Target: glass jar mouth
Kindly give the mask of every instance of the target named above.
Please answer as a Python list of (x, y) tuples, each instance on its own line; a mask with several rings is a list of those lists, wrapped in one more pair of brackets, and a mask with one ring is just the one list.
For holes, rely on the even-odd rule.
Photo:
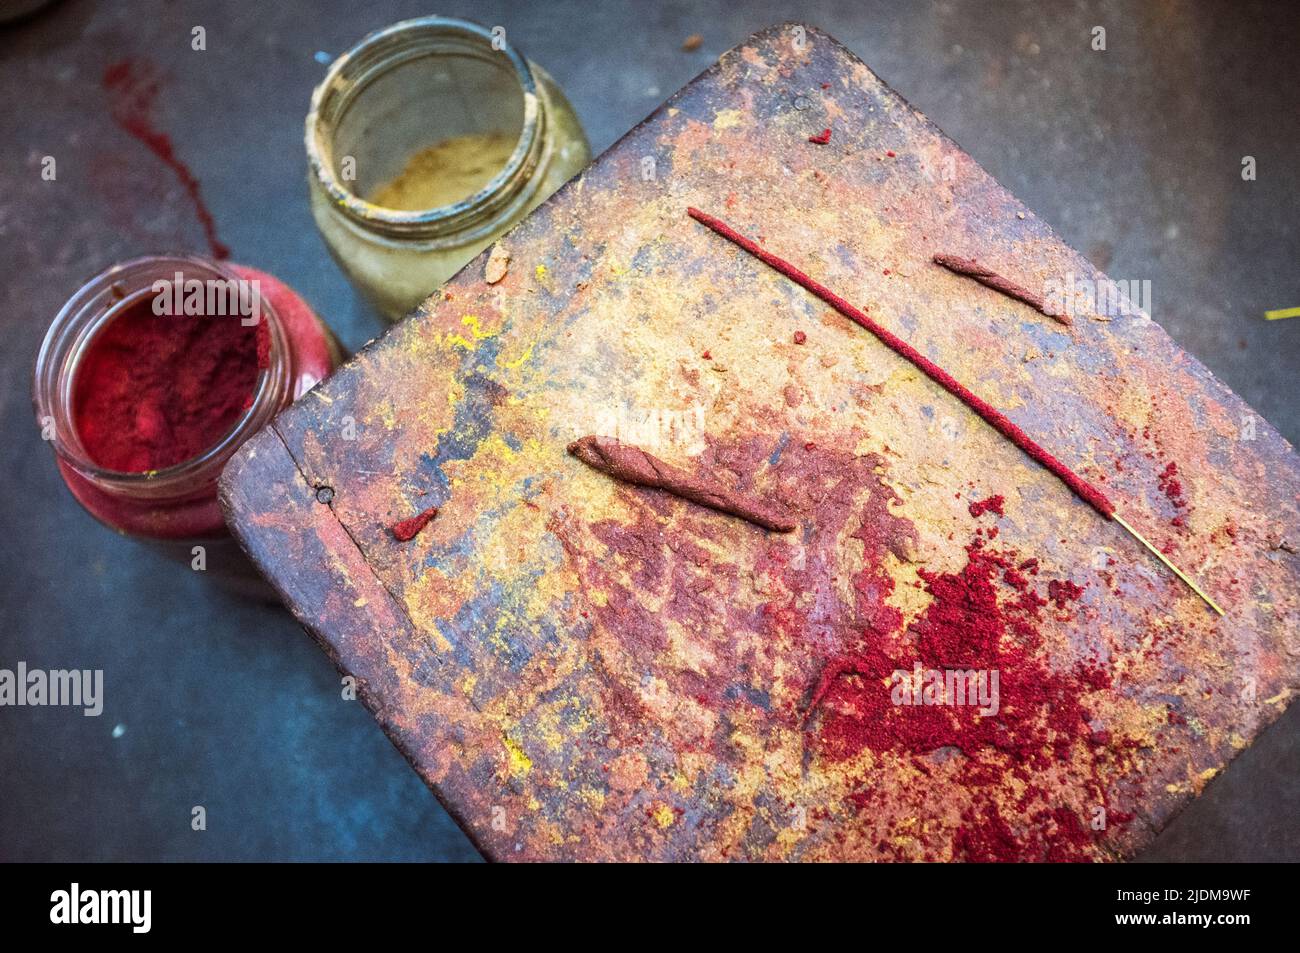
[[(525, 58), (509, 43), (481, 25), (453, 18), (430, 16), (401, 21), (372, 33), (337, 58), (313, 93), (305, 125), (305, 142), (311, 174), (337, 209), (359, 226), (395, 235), (431, 237), (471, 228), (508, 206), (529, 180), (541, 156), (544, 113), (533, 73)], [(503, 167), (476, 192), (455, 203), (418, 211), (393, 209), (364, 200), (341, 182), (335, 170), (333, 134), (336, 126), (353, 102), (369, 85), (393, 69), (417, 58), (441, 54), (470, 56), (497, 63), (503, 59), (517, 81), (522, 99), (522, 122), (516, 145)]]
[(258, 296), (258, 319), (266, 322), (269, 341), (268, 366), (260, 372), (249, 406), (226, 434), (201, 453), (164, 468), (135, 472), (105, 468), (91, 459), (77, 432), (73, 412), (77, 371), (93, 340), (106, 326), (130, 308), (156, 294), (154, 284), (165, 279), (170, 283), (177, 272), (191, 278), (239, 282), (241, 277), (220, 264), (195, 256), (147, 256), (116, 264), (88, 281), (65, 303), (49, 327), (36, 357), (32, 397), (39, 427), (53, 429), (49, 439), (59, 460), (100, 487), (139, 497), (164, 498), (188, 495), (199, 486), (215, 481), (225, 463), (245, 441), (271, 420), (289, 387), (288, 339), (270, 300)]

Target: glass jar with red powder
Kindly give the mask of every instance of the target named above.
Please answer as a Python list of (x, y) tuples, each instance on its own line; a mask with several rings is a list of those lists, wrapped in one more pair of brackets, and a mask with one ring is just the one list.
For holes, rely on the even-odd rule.
[(101, 522), (124, 534), (150, 540), (177, 558), (238, 585), (253, 572), (227, 531), (217, 500), (217, 477), (236, 449), (290, 403), (332, 372), (343, 356), (334, 336), (294, 291), (264, 271), (192, 257), (155, 256), (118, 264), (90, 280), (65, 304), (47, 331), (35, 367), (34, 400), (42, 435), (52, 443), (63, 479), (78, 501)]

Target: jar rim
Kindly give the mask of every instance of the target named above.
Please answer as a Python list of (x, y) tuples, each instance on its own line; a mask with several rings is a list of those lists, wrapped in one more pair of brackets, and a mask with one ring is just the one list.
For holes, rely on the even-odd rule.
[[(113, 320), (151, 294), (160, 269), (199, 271), (205, 278), (239, 282), (242, 277), (221, 263), (196, 256), (178, 255), (143, 256), (112, 265), (83, 284), (62, 307), (49, 326), (36, 357), (33, 382), (33, 401), (39, 426), (54, 421), (51, 443), (58, 458), (101, 488), (129, 495), (165, 498), (183, 495), (215, 479), (234, 452), (273, 417), (289, 387), (288, 339), (281, 321), (268, 297), (258, 295), (258, 320), (266, 320), (269, 337), (268, 366), (261, 372), (249, 406), (222, 438), (201, 453), (158, 470), (118, 471), (93, 462), (79, 440), (72, 416), (76, 372), (93, 339)], [(123, 283), (135, 281), (138, 286), (122, 294)]]
[[(371, 33), (335, 59), (321, 82), (314, 89), (305, 124), (305, 143), (311, 174), (337, 208), (354, 222), (366, 227), (431, 235), (468, 228), (509, 201), (524, 184), (538, 160), (544, 116), (535, 78), (527, 61), (512, 44), (480, 25), (469, 21), (439, 16), (427, 16), (403, 20)], [(516, 145), (503, 167), (481, 189), (455, 203), (417, 211), (399, 210), (368, 202), (343, 185), (335, 174), (328, 121), (385, 70), (374, 72), (361, 83), (354, 82), (350, 72), (385, 60), (429, 40), (463, 39), (505, 58), (519, 83), (523, 102), (523, 119)]]

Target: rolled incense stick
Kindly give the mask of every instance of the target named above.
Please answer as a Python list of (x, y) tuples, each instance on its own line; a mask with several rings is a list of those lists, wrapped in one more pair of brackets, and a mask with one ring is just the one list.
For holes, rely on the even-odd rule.
[(971, 278), (980, 283), (1007, 296), (1025, 303), (1039, 312), (1069, 327), (1073, 323), (1069, 315), (1054, 313), (1048, 310), (1043, 297), (1000, 275), (975, 260), (948, 254), (936, 253), (933, 257), (933, 261), (956, 274)]
[(1068, 487), (1073, 493), (1106, 519), (1117, 522), (1155, 555), (1213, 609), (1222, 616), (1223, 611), (1216, 603), (1132, 527), (1116, 515), (1115, 506), (1101, 491), (1071, 470), (1031, 438), (1008, 418), (906, 342), (875, 322), (863, 312), (789, 263), (744, 237), (719, 219), (692, 207), (687, 210), (690, 216), (807, 290), (868, 331), (893, 351), (906, 359), (967, 406)]
[(671, 465), (636, 447), (624, 444), (614, 438), (590, 435), (568, 444), (568, 451), (587, 465), (618, 479), (638, 485), (662, 490), (702, 506), (742, 518), (761, 527), (778, 532), (791, 532), (798, 524), (779, 508), (762, 500), (752, 499), (726, 487), (712, 477), (695, 474)]

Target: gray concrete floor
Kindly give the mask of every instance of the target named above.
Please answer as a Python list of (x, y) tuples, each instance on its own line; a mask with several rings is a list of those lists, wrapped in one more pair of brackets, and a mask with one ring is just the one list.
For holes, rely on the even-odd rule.
[[(106, 64), (128, 56), (153, 62), (165, 77), (156, 116), (198, 178), (233, 258), (269, 270), (300, 290), (353, 349), (382, 329), (328, 259), (307, 211), (301, 136), (308, 96), (324, 70), (316, 53), (336, 54), (374, 27), (431, 10), (423, 2), (59, 2), (29, 22), (0, 29), (0, 301), (0, 415), (6, 444), (0, 458), (0, 666), (104, 668), (108, 702), (100, 719), (56, 709), (0, 709), (0, 859), (470, 859), (475, 852), (360, 706), (340, 700), (337, 673), (284, 612), (238, 602), (93, 522), (65, 492), (31, 419), (30, 366), (45, 325), (78, 283), (114, 261), (147, 252), (203, 249), (202, 234), (171, 173), (112, 123), (99, 82)], [(1300, 36), (1295, 4), (1258, 2), (908, 2), (508, 3), (442, 2), (436, 11), (498, 25), (566, 88), (599, 152), (732, 45), (767, 24), (798, 18), (830, 31), (966, 148), (982, 165), (1113, 277), (1151, 280), (1156, 319), (1295, 443), (1300, 320), (1263, 323), (1262, 310), (1300, 305), (1296, 197), (1300, 192), (1300, 100), (1294, 58)], [(1165, 831), (1145, 859), (1300, 860), (1300, 706), (1295, 706)], [(207, 832), (190, 830), (192, 806), (207, 808)], [(58, 180), (40, 180), (43, 155), (57, 157)], [(1107, 28), (1107, 51), (1090, 50), (1090, 29)], [(207, 52), (189, 49), (194, 25), (207, 29)], [(1256, 156), (1258, 180), (1239, 177), (1245, 155)], [(692, 54), (679, 49), (692, 32), (705, 40)]]

